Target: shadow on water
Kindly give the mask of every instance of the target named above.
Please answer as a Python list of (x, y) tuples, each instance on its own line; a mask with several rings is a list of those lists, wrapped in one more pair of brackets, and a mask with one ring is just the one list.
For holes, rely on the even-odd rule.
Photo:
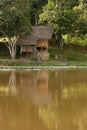
[(1, 130), (20, 130), (18, 129), (25, 130), (23, 129), (30, 130), (82, 130), (86, 130), (87, 126), (87, 70), (80, 70), (77, 69), (73, 70), (61, 70), (51, 71), (43, 70), (36, 71), (28, 70), (14, 71), (16, 70), (8, 71), (0, 71), (0, 126)]

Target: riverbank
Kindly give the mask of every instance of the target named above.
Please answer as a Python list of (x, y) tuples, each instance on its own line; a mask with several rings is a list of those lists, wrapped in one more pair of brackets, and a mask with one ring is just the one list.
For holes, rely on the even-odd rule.
[(10, 66), (6, 67), (0, 67), (0, 70), (23, 70), (21, 69), (25, 70), (23, 69), (30, 70), (52, 70), (65, 69), (87, 69), (87, 66), (54, 66), (56, 67), (52, 66), (48, 66), (50, 67), (46, 66), (42, 67), (40, 66), (36, 67), (38, 66), (28, 67), (22, 66), (20, 67), (16, 66), (12, 67), (14, 66)]
[(0, 69), (6, 69), (4, 68), (8, 69), (10, 68), (16, 69), (14, 68), (22, 69), (20, 68), (27, 69), (25, 68), (30, 69), (36, 68), (34, 69), (42, 68), (40, 69), (49, 68), (86, 68), (87, 66), (87, 49), (82, 48), (82, 49), (76, 46), (70, 47), (69, 46), (61, 49), (56, 46), (50, 46), (48, 51), (49, 51), (50, 56), (49, 59), (48, 59), (44, 61), (37, 61), (35, 57), (31, 57), (30, 59), (30, 57), (24, 58), (21, 59), (19, 55), (18, 54), (15, 60), (11, 60), (9, 54), (6, 50), (6, 48), (3, 48), (2, 52), (0, 52)]
[(5, 60), (0, 60), (0, 69), (56, 69), (67, 68), (65, 69), (72, 68), (87, 68), (87, 62), (76, 62), (62, 61), (53, 61), (49, 62), (47, 61), (43, 61), (39, 63), (38, 63), (34, 61), (29, 61), (25, 60), (27, 61), (23, 60), (25, 61), (21, 60), (13, 60), (3, 59)]

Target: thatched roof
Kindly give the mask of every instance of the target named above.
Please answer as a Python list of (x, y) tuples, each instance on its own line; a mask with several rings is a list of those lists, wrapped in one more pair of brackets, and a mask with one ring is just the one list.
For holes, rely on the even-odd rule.
[(32, 35), (21, 35), (18, 40), (17, 43), (19, 45), (35, 45), (37, 42), (37, 38), (36, 38)]
[(36, 37), (38, 39), (42, 39), (47, 40), (51, 39), (53, 31), (54, 30), (50, 27), (42, 26), (36, 26), (32, 27), (32, 35)]
[(32, 29), (32, 31), (30, 35), (21, 35), (18, 40), (17, 44), (22, 45), (35, 45), (36, 44), (38, 40), (47, 40), (51, 39), (53, 31), (54, 30), (50, 27), (42, 26), (33, 26)]

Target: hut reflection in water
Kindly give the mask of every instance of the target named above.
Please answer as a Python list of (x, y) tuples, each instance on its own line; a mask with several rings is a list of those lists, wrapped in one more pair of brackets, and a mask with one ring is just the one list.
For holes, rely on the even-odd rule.
[(30, 72), (26, 73), (28, 72), (24, 73), (26, 72), (21, 72), (21, 84), (22, 90), (25, 89), (24, 86), (27, 87), (28, 91), (27, 89), (27, 94), (25, 95), (30, 95), (30, 97), (32, 101), (33, 104), (36, 105), (42, 105), (50, 103), (52, 99), (51, 94), (48, 90), (48, 85), (49, 73), (46, 71), (38, 71), (35, 73)]

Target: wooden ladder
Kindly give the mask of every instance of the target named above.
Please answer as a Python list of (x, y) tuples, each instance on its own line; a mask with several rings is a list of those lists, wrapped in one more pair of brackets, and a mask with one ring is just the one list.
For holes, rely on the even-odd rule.
[(43, 60), (43, 59), (40, 54), (36, 48), (37, 47), (32, 46), (32, 49), (34, 54), (37, 58), (39, 61)]

